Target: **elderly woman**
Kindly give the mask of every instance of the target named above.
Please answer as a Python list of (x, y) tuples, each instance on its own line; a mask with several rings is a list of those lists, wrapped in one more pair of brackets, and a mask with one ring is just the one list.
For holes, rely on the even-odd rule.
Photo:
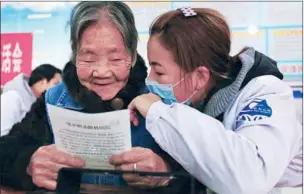
[[(32, 107), (30, 111), (21, 122), (13, 126), (9, 134), (0, 139), (1, 174), (3, 175), (2, 185), (22, 189), (30, 189), (41, 187), (52, 190), (56, 188), (59, 169), (63, 167), (84, 167), (84, 160), (60, 151), (56, 149), (46, 108), (46, 104), (50, 104), (67, 109), (89, 113), (98, 113), (127, 108), (132, 99), (144, 92), (147, 69), (143, 60), (137, 53), (137, 41), (138, 37), (132, 12), (128, 6), (121, 2), (81, 2), (72, 10), (70, 21), (71, 43), (72, 53), (71, 60), (63, 70), (63, 81), (55, 87), (47, 91)], [(175, 161), (169, 162), (170, 158), (162, 151), (145, 128), (143, 118), (139, 126), (132, 126), (131, 131), (132, 146), (137, 147), (122, 155), (123, 160), (111, 162), (117, 169), (134, 170), (134, 166), (141, 170), (165, 172), (172, 170)], [(164, 179), (147, 180), (134, 176), (123, 176), (128, 183), (135, 185), (146, 185), (150, 187), (168, 184)], [(112, 184), (117, 185), (126, 183), (120, 177), (116, 177), (110, 181), (94, 175), (85, 175), (82, 181), (86, 183), (101, 184)]]

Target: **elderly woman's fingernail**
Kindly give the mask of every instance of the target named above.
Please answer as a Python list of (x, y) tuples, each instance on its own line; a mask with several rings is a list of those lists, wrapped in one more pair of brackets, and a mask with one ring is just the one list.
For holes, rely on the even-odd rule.
[(111, 156), (108, 161), (110, 164), (113, 164), (113, 156)]
[(80, 166), (81, 167), (85, 165), (85, 161), (83, 159), (76, 157), (74, 157), (74, 163), (76, 166)]

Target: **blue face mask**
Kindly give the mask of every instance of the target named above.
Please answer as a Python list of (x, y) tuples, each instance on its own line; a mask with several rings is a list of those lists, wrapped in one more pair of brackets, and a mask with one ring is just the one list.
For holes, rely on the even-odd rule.
[[(183, 81), (185, 77), (184, 78), (180, 80), (180, 81), (173, 85), (171, 84), (161, 84), (156, 81), (152, 80), (146, 79), (146, 85), (149, 91), (154, 94), (159, 96), (165, 104), (169, 104), (176, 103), (177, 101), (176, 97), (175, 97), (173, 88), (177, 85), (182, 81)], [(197, 92), (195, 91), (188, 99), (181, 103), (186, 105), (190, 105), (191, 103), (190, 98)]]

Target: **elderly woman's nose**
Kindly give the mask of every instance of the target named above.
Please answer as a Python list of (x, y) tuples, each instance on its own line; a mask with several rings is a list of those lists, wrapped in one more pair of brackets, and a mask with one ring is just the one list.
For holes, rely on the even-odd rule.
[(103, 66), (99, 66), (94, 69), (92, 74), (93, 74), (94, 77), (101, 77), (99, 78), (108, 77), (112, 74), (111, 73), (110, 68), (107, 66), (101, 65)]

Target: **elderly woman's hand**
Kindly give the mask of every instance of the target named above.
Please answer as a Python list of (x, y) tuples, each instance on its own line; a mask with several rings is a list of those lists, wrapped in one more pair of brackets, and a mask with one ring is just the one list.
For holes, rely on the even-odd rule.
[(32, 176), (33, 183), (39, 187), (41, 187), (52, 190), (55, 190), (57, 185), (57, 178), (59, 170), (64, 167), (83, 167), (85, 164), (83, 160), (81, 159), (63, 152), (56, 149), (55, 145), (51, 145), (45, 146), (39, 148), (32, 156), (29, 164), (27, 168), (27, 173)]
[[(118, 155), (114, 155), (109, 159), (111, 164), (116, 166), (116, 170), (133, 171), (158, 172), (167, 172), (172, 171), (168, 165), (161, 157), (156, 154), (151, 150), (146, 148), (136, 147), (130, 150), (130, 151), (122, 153)], [(167, 185), (170, 179), (166, 177), (164, 178), (158, 178), (160, 177), (155, 178), (147, 176), (141, 176), (134, 174), (126, 174), (122, 176), (126, 182), (131, 186), (135, 186), (141, 188), (151, 188), (163, 186)]]
[(135, 126), (138, 126), (139, 122), (136, 113), (137, 110), (143, 117), (146, 117), (148, 112), (151, 105), (156, 102), (161, 100), (159, 96), (155, 95), (156, 94), (148, 93), (150, 94), (145, 94), (138, 96), (134, 99), (131, 102), (128, 107), (128, 108), (130, 111), (131, 120)]

